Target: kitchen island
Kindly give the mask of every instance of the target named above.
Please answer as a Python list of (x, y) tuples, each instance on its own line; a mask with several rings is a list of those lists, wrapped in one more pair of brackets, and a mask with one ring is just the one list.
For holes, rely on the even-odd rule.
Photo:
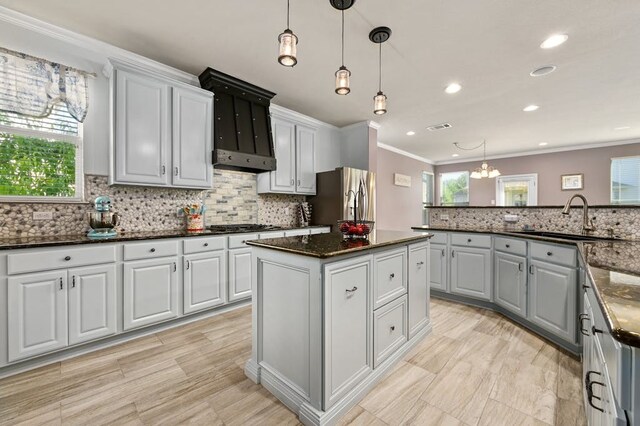
[(376, 231), (366, 240), (343, 240), (341, 235), (335, 233), (251, 241), (246, 244), (252, 245), (253, 305), (253, 339), (252, 356), (245, 366), (245, 372), (250, 379), (262, 385), (298, 415), (301, 422), (308, 425), (333, 424), (352, 407), (414, 346), (431, 331), (429, 316), (429, 234), (392, 231)]

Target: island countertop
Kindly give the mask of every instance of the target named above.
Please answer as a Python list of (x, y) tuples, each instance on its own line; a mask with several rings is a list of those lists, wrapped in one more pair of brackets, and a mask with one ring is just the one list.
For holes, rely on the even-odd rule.
[(248, 241), (248, 245), (292, 253), (307, 256), (324, 259), (351, 253), (404, 243), (430, 239), (432, 235), (428, 233), (420, 233), (401, 231), (375, 230), (370, 234), (368, 239), (358, 239), (352, 240), (344, 239), (340, 233), (330, 233), (258, 240)]

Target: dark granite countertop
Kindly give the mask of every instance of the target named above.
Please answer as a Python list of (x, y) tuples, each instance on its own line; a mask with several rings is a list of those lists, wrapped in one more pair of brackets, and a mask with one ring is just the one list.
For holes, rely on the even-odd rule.
[[(45, 247), (68, 245), (111, 243), (160, 239), (197, 237), (238, 234), (240, 232), (227, 232), (206, 230), (201, 232), (188, 232), (185, 230), (163, 230), (161, 231), (131, 232), (121, 232), (115, 237), (103, 239), (92, 239), (83, 234), (62, 235), (52, 236), (29, 236), (0, 239), (0, 250), (8, 250)], [(282, 227), (273, 229), (266, 229), (248, 233), (259, 233), (274, 232), (295, 229), (304, 229), (299, 227)], [(305, 227), (310, 228), (326, 227), (329, 225), (316, 225)]]
[(324, 259), (351, 253), (404, 243), (429, 239), (432, 235), (427, 233), (422, 234), (413, 232), (376, 230), (370, 234), (369, 239), (344, 240), (340, 233), (329, 233), (304, 236), (248, 241), (249, 245), (277, 250), (307, 256)]

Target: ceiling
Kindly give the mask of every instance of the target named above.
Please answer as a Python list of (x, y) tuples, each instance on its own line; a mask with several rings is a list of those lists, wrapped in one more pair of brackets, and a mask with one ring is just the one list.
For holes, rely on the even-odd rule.
[[(345, 64), (352, 72), (352, 92), (347, 96), (334, 95), (334, 74), (340, 63), (340, 14), (325, 0), (291, 0), (291, 28), (299, 37), (297, 67), (285, 68), (277, 64), (277, 36), (286, 27), (286, 0), (180, 0), (115, 0), (96, 2), (81, 0), (0, 0), (0, 5), (157, 60), (196, 75), (209, 66), (276, 92), (275, 103), (339, 126), (370, 119), (381, 123), (378, 141), (435, 161), (449, 161), (457, 151), (461, 159), (478, 156), (480, 152), (458, 152), (452, 142), (471, 147), (486, 138), (488, 155), (540, 150), (539, 142), (546, 142), (544, 149), (640, 138), (640, 3), (636, 0), (547, 0), (525, 1), (485, 0), (359, 0), (346, 14), (346, 43)], [(392, 27), (392, 38), (383, 45), (383, 89), (389, 98), (388, 113), (382, 117), (372, 114), (372, 99), (377, 89), (377, 47), (367, 39), (370, 29), (382, 25)], [(570, 39), (558, 48), (543, 50), (538, 45), (553, 33), (567, 33)], [(536, 78), (528, 76), (533, 69), (550, 63), (558, 67), (554, 73)], [(444, 87), (453, 80), (463, 85), (462, 91), (454, 95), (444, 94)], [(452, 123), (453, 128), (429, 133), (425, 127), (444, 122)], [(530, 103), (541, 106), (538, 111), (526, 113), (521, 110)], [(408, 130), (416, 131), (416, 136), (406, 136)]]

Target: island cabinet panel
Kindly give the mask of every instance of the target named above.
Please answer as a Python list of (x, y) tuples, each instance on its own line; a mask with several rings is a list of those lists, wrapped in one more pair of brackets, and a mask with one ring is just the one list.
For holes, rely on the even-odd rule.
[(407, 289), (407, 277), (406, 272), (407, 266), (407, 250), (404, 246), (399, 249), (388, 250), (375, 255), (373, 261), (374, 268), (373, 281), (374, 279), (373, 287), (374, 309), (378, 308), (406, 293)]
[(372, 261), (371, 255), (329, 264), (325, 268), (324, 286), (325, 312), (324, 348), (325, 370), (324, 409), (326, 410), (339, 400), (369, 374), (372, 370), (371, 341), (371, 320), (372, 314), (369, 303)]
[(195, 312), (220, 305), (225, 303), (226, 285), (226, 254), (224, 250), (214, 252), (189, 255), (184, 256), (183, 268), (184, 274), (184, 298), (184, 314)]
[(263, 292), (259, 312), (262, 336), (262, 343), (261, 366), (277, 376), (285, 379), (287, 383), (306, 399), (310, 400), (310, 358), (309, 354), (311, 337), (310, 328), (309, 302), (310, 292), (310, 270), (282, 263), (270, 262), (261, 263), (259, 274), (263, 277), (261, 284)]
[(486, 300), (491, 300), (491, 249), (452, 246), (451, 255), (451, 292)]
[(568, 341), (572, 342), (576, 340), (576, 273), (576, 269), (533, 260), (529, 269), (530, 278), (529, 317), (532, 322)]
[(495, 289), (494, 296), (496, 304), (515, 313), (522, 317), (526, 317), (527, 283), (527, 258), (500, 252), (496, 252), (494, 257), (495, 261)]
[(429, 323), (429, 243), (409, 246), (408, 271), (408, 298), (409, 338), (411, 338), (421, 329)]
[(448, 263), (447, 248), (446, 244), (442, 244), (430, 243), (429, 255), (430, 263), (429, 285), (431, 289), (439, 290), (444, 292), (448, 292), (448, 269), (447, 267)]

